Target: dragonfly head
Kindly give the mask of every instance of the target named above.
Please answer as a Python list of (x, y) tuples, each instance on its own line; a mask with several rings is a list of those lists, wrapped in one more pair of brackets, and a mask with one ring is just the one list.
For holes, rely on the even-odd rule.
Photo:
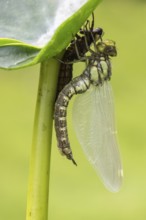
[(103, 40), (105, 41), (98, 42), (97, 46), (97, 50), (101, 53), (108, 56), (116, 56), (117, 54), (116, 46), (114, 41), (110, 40)]
[(94, 38), (95, 42), (102, 38), (102, 37), (104, 33), (102, 28), (97, 28), (95, 29), (94, 29), (92, 34)]

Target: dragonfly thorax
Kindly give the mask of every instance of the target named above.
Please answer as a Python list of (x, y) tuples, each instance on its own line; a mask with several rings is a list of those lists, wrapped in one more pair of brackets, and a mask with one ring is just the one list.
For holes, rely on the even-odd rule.
[(93, 84), (97, 84), (99, 79), (99, 76), (98, 71), (96, 66), (92, 66), (90, 70), (90, 77), (91, 81)]
[(100, 57), (100, 58), (101, 59), (93, 61), (90, 67), (90, 79), (92, 84), (96, 86), (98, 86), (98, 85), (103, 83), (105, 80), (109, 80), (110, 79), (111, 71), (110, 67), (110, 63), (109, 59), (107, 60), (106, 61), (104, 57)]

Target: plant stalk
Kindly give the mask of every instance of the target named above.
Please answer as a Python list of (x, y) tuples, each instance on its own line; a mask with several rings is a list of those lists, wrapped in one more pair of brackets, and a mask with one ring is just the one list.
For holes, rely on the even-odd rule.
[(33, 135), (32, 148), (30, 163), (29, 180), (28, 192), (27, 201), (27, 207), (26, 220), (47, 220), (48, 216), (48, 209), (49, 187), (50, 166), (51, 158), (51, 153), (52, 131), (54, 104), (56, 93), (57, 80), (58, 78), (59, 62), (53, 59), (51, 59), (41, 63), (39, 85), (37, 99), (36, 110), (35, 115)]

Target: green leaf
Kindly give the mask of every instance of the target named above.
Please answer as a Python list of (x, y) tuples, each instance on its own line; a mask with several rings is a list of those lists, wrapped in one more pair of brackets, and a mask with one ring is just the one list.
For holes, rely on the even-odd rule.
[(40, 49), (37, 48), (30, 45), (11, 43), (7, 44), (6, 44), (0, 47), (0, 64), (2, 65), (1, 68), (6, 68), (6, 69), (10, 67), (12, 68), (21, 67), (21, 65), (26, 66), (31, 64), (32, 65), (34, 61), (34, 59), (38, 54), (40, 50)]
[(10, 69), (19, 68), (36, 64), (57, 55), (68, 45), (72, 38), (78, 31), (83, 24), (94, 10), (98, 4), (102, 0), (67, 0), (69, 1), (63, 0), (45, 0), (41, 1), (37, 0), (33, 1), (34, 0), (23, 0), (19, 1), (19, 0), (4, 1), (0, 0), (1, 5), (0, 16), (0, 68)]

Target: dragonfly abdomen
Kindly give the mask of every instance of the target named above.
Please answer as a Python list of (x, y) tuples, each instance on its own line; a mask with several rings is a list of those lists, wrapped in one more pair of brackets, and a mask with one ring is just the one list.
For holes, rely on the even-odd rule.
[(71, 151), (68, 135), (67, 126), (67, 122), (66, 118), (67, 114), (67, 107), (69, 103), (70, 100), (74, 94), (78, 94), (83, 93), (89, 88), (90, 84), (90, 80), (87, 74), (86, 75), (86, 71), (84, 71), (84, 73), (80, 75), (80, 76), (73, 79), (70, 83), (66, 85), (62, 91), (60, 93), (55, 104), (54, 118), (55, 124), (56, 135), (58, 143), (58, 147), (63, 155), (66, 155), (67, 158), (73, 161), (73, 162), (76, 166), (76, 163), (74, 159), (73, 160), (72, 149)]
[[(60, 66), (58, 81), (57, 90), (56, 99), (58, 96), (58, 95), (60, 92), (64, 87), (66, 85), (71, 81), (72, 77), (73, 68), (73, 64), (67, 64), (61, 63)], [(68, 59), (67, 60), (65, 55), (64, 57), (62, 59), (63, 62), (69, 62), (73, 60)], [(68, 54), (68, 48), (65, 53), (66, 54), (64, 55)]]

